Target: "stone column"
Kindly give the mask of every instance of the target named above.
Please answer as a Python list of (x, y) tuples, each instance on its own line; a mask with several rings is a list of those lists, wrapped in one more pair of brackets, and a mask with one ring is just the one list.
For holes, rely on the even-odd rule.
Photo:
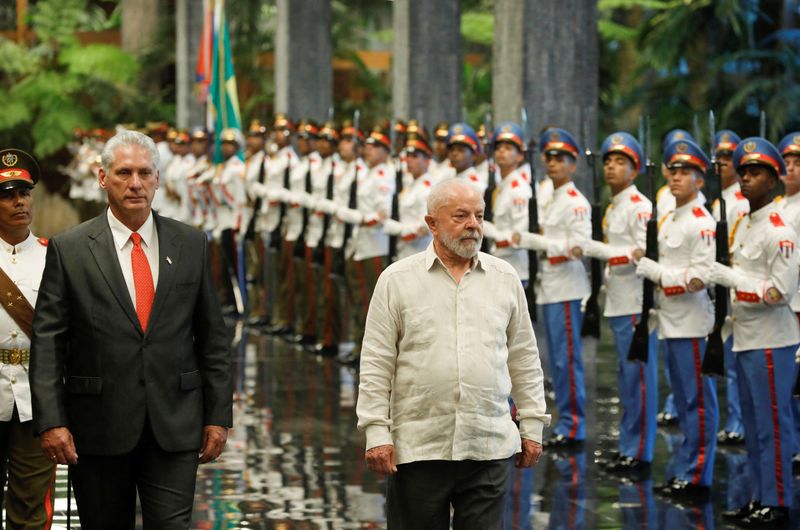
[(319, 121), (325, 120), (328, 114), (328, 110), (333, 104), (333, 79), (331, 26), (332, 18), (330, 0), (277, 0), (278, 18), (276, 41), (275, 86), (275, 112), (286, 112), (292, 119), (309, 118)]
[(421, 119), (430, 129), (439, 121), (455, 122), (461, 119), (461, 77), (462, 63), (460, 25), (460, 0), (393, 0), (394, 47), (393, 52), (393, 116), (404, 119), (413, 118)]
[(205, 124), (204, 106), (198, 102), (195, 92), (195, 70), (198, 58), (200, 35), (202, 30), (203, 20), (203, 10), (190, 5), (190, 0), (176, 0), (175, 8), (176, 62), (176, 125), (181, 128), (188, 128)]
[(162, 11), (159, 0), (122, 0), (121, 27), (121, 46), (124, 51), (137, 54), (153, 44)]
[[(540, 130), (546, 126), (555, 126), (567, 129), (575, 135), (584, 150), (587, 145), (593, 148), (597, 147), (596, 131), (598, 110), (598, 16), (596, 0), (525, 0), (525, 19), (524, 100), (529, 116), (529, 133), (538, 138)], [(588, 165), (582, 159), (575, 179), (578, 186), (589, 198), (593, 197)]]
[(509, 120), (519, 123), (523, 101), (524, 69), (524, 26), (525, 0), (496, 0), (494, 10), (494, 37), (492, 69), (492, 96), (493, 118), (494, 124)]

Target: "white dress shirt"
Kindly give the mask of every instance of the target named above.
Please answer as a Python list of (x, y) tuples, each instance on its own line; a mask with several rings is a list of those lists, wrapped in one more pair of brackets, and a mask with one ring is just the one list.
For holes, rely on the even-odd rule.
[[(31, 305), (35, 307), (45, 263), (46, 251), (46, 240), (39, 240), (30, 232), (28, 238), (14, 247), (0, 238), (0, 267), (19, 289)], [(17, 408), (20, 422), (32, 420), (31, 396), (27, 369), (27, 365), (19, 364), (0, 364), (0, 421), (11, 421), (15, 403)], [(30, 338), (19, 327), (10, 315), (4, 310), (0, 310), (0, 349), (30, 349)]]
[[(359, 393), (357, 407), (358, 427), (367, 433), (367, 449), (386, 444), (394, 444), (398, 464), (426, 460), (488, 460), (508, 458), (521, 450), (521, 437), (541, 443), (542, 429), (551, 421), (546, 412), (540, 359), (523, 288), (512, 266), (498, 258), (480, 252), (458, 284), (437, 255), (432, 242), (425, 251), (395, 262), (380, 275), (370, 303), (361, 355)], [(509, 412), (508, 395), (514, 398), (520, 423), (518, 430)]]
[[(131, 254), (134, 245), (130, 238), (133, 232), (114, 216), (110, 208), (107, 208), (107, 216), (113, 239), (116, 252), (122, 272), (133, 306), (136, 307), (136, 296), (132, 267)], [(154, 294), (158, 285), (159, 267), (159, 249), (158, 236), (152, 212), (144, 223), (137, 231), (142, 238), (141, 245), (148, 260), (153, 280)]]

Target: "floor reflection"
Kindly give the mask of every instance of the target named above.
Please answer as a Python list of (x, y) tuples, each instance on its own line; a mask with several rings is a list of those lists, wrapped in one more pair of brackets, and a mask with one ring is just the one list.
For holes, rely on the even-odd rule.
[[(234, 427), (224, 454), (216, 463), (200, 467), (192, 529), (385, 529), (383, 505), (384, 481), (366, 468), (363, 458), (364, 437), (356, 431), (355, 405), (358, 373), (329, 359), (318, 358), (278, 339), (238, 328), (236, 338)], [(616, 358), (607, 328), (600, 343), (587, 341), (587, 417), (591, 435), (582, 449), (571, 453), (547, 452), (537, 468), (515, 471), (510, 478), (504, 516), (506, 529), (570, 529), (615, 528), (634, 529), (723, 528), (720, 512), (739, 505), (749, 496), (744, 448), (720, 451), (716, 461), (712, 500), (705, 504), (685, 506), (667, 503), (655, 495), (653, 487), (669, 475), (670, 455), (682, 440), (676, 430), (659, 429), (655, 461), (650, 474), (633, 481), (623, 481), (600, 472), (593, 462), (596, 452), (616, 448), (616, 427), (621, 410), (616, 394)], [(59, 469), (57, 511), (54, 528), (66, 528), (66, 472)], [(724, 404), (724, 385), (720, 385), (720, 407)], [(74, 510), (72, 528), (80, 528)], [(662, 376), (661, 397), (666, 395)]]

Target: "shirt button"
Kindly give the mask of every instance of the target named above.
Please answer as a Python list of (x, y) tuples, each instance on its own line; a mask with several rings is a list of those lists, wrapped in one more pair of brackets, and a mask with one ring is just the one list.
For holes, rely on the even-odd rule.
[(16, 338), (18, 336), (18, 332), (16, 331), (12, 331), (11, 333), (11, 337), (14, 338)]
[(14, 384), (17, 382), (16, 377), (12, 377), (11, 379), (11, 383)]

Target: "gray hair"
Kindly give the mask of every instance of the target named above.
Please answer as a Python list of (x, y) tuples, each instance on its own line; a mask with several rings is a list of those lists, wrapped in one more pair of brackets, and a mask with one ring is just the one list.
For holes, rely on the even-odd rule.
[[(427, 214), (432, 215), (442, 207), (446, 205), (449, 201), (455, 197), (458, 191), (465, 190), (478, 194), (480, 193), (470, 184), (464, 180), (456, 178), (448, 178), (441, 181), (432, 187), (431, 191), (427, 199)], [(482, 195), (481, 199), (483, 203)]]
[(120, 129), (117, 134), (107, 141), (104, 146), (101, 155), (101, 164), (105, 172), (108, 173), (115, 160), (115, 151), (121, 147), (131, 145), (138, 145), (148, 150), (151, 156), (154, 170), (159, 167), (160, 157), (158, 150), (153, 140), (148, 136), (140, 132), (124, 129)]

